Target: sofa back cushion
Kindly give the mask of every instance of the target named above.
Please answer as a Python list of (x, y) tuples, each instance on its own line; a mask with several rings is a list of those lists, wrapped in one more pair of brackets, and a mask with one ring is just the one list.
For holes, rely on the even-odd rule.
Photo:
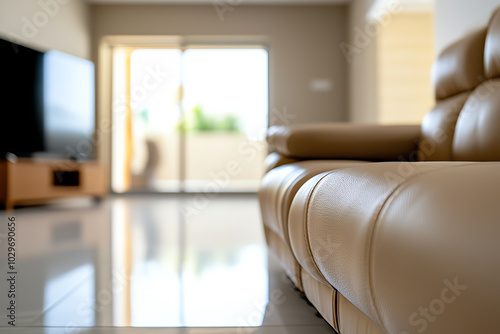
[(471, 94), (467, 100), (458, 118), (453, 143), (453, 160), (484, 161), (500, 161), (500, 11), (497, 11), (493, 16), (488, 28), (485, 45), (484, 59), (485, 69), (485, 76)]
[(435, 62), (433, 69), (433, 80), (435, 89), (436, 105), (426, 116), (422, 123), (419, 153), (419, 161), (444, 161), (448, 160), (463, 161), (500, 161), (500, 10), (497, 10), (493, 15), (488, 27), (475, 32), (446, 48)]
[(484, 48), (486, 36), (486, 29), (482, 29), (453, 44), (444, 50), (435, 62), (432, 71), (432, 75), (435, 91), (436, 105), (425, 117), (422, 124), (419, 156), (419, 160), (426, 161), (442, 161), (453, 160), (453, 146), (455, 129), (459, 116), (472, 92), (484, 78)]

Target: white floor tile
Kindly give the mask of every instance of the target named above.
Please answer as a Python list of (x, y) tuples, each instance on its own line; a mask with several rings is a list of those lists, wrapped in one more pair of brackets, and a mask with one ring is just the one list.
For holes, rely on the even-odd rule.
[[(0, 219), (5, 222), (8, 216), (16, 217), (16, 325), (24, 327), (8, 328), (5, 310), (10, 300), (5, 292), (10, 290), (6, 279), (0, 280), (0, 333), (170, 333), (333, 333), (333, 331), (300, 296), (272, 256), (268, 257), (256, 195), (221, 195), (211, 198), (201, 195), (135, 195), (131, 196), (112, 197), (99, 204), (26, 208), (0, 213)], [(0, 224), (0, 275), (7, 276), (7, 235), (6, 224)]]

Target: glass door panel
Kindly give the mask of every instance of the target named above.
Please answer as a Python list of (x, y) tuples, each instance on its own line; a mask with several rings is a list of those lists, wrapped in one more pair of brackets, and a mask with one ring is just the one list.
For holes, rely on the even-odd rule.
[(200, 49), (188, 48), (185, 52), (178, 49), (121, 47), (113, 51), (113, 158), (112, 177), (113, 189), (117, 192), (137, 191), (158, 192), (210, 192), (257, 191), (262, 176), (267, 147), (264, 139), (268, 120), (268, 53), (262, 49)]
[(130, 65), (130, 102), (132, 113), (132, 128), (133, 154), (130, 162), (131, 180), (131, 188), (136, 190), (165, 191), (176, 191), (180, 189), (179, 135), (180, 127), (180, 111), (181, 63), (182, 51), (173, 49), (138, 49), (131, 54)]
[(184, 52), (183, 67), (184, 98), (183, 105), (186, 128), (186, 161), (186, 176), (185, 187), (186, 191), (202, 192), (257, 191), (263, 172), (263, 162), (267, 153), (264, 137), (267, 126), (268, 104), (268, 53), (262, 49), (189, 49)]

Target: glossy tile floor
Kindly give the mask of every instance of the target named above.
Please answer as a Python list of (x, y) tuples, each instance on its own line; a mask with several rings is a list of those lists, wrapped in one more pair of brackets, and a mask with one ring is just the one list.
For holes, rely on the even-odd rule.
[[(2, 222), (0, 226), (0, 333), (101, 333), (105, 334), (140, 333), (242, 333), (335, 333), (332, 329), (300, 295), (287, 278), (272, 255), (267, 254), (256, 195), (221, 195), (211, 198), (200, 195), (130, 195), (110, 198), (98, 204), (79, 200), (46, 206), (23, 208), (10, 211), (0, 211)], [(8, 293), (10, 289), (7, 258), (8, 217), (16, 217), (15, 287), (16, 327), (8, 326), (7, 310), (10, 300)]]

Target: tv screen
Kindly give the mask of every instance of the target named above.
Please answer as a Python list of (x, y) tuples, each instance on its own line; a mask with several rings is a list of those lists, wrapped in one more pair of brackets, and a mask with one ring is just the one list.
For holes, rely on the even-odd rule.
[(88, 159), (94, 157), (91, 137), (95, 126), (94, 93), (94, 67), (92, 62), (57, 51), (49, 51), (45, 53), (0, 39), (0, 64), (3, 76), (0, 93), (5, 108), (0, 117), (1, 136), (0, 145), (0, 154), (13, 153), (19, 156), (37, 156), (55, 158)]
[(0, 116), (1, 139), (0, 144), (0, 152), (2, 156), (9, 151), (21, 156), (29, 155), (34, 152), (44, 150), (43, 124), (43, 53), (5, 40), (0, 40), (0, 64), (2, 77), (0, 81), (0, 95), (3, 107)]
[(82, 159), (92, 158), (93, 148), (90, 140), (95, 127), (94, 102), (94, 68), (93, 63), (87, 60), (56, 51), (48, 51), (44, 57), (44, 95), (43, 99), (44, 121), (44, 134), (45, 152), (61, 155), (67, 158)]

